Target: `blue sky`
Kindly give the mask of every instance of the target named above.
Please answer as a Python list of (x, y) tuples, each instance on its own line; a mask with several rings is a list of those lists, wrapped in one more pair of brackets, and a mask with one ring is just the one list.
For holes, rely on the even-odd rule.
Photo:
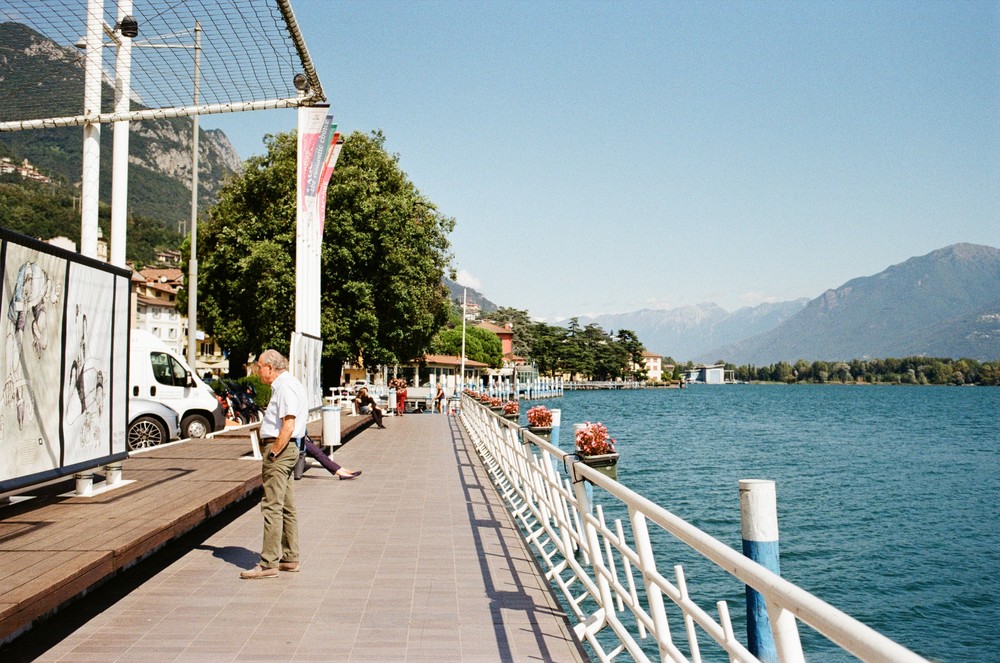
[[(855, 277), (870, 275), (907, 259), (961, 241), (1000, 247), (1000, 2), (858, 2), (348, 2), (293, 0), (293, 5), (341, 131), (383, 129), (390, 149), (418, 188), (458, 223), (451, 238), (455, 265), (465, 280), (498, 304), (524, 309), (542, 319), (714, 302), (730, 310), (767, 301), (812, 298)], [(264, 152), (263, 135), (295, 128), (294, 110), (202, 117), (202, 126), (223, 128), (243, 157)]]

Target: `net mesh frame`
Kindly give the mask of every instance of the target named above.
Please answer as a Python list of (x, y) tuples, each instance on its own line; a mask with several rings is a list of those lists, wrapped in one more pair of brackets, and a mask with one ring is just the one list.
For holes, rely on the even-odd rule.
[[(322, 87), (288, 0), (134, 0), (130, 13), (137, 21), (140, 33), (132, 39), (130, 112), (115, 114), (114, 99), (104, 94), (99, 115), (84, 115), (84, 97), (54, 99), (38, 92), (48, 81), (20, 78), (3, 68), (6, 58), (0, 58), (0, 132), (121, 120), (135, 120), (311, 105), (325, 101)], [(82, 91), (85, 77), (84, 42), (88, 19), (88, 0), (0, 0), (0, 23), (20, 23), (57, 45), (53, 56), (64, 64), (49, 75), (75, 78)], [(104, 26), (101, 66), (104, 88), (115, 87), (116, 40), (124, 40), (117, 25), (118, 4), (113, 0), (105, 0), (101, 18)], [(195, 22), (201, 26), (197, 105), (195, 101)], [(295, 86), (295, 75), (303, 73), (308, 84), (304, 93)], [(36, 39), (28, 48), (52, 48)]]

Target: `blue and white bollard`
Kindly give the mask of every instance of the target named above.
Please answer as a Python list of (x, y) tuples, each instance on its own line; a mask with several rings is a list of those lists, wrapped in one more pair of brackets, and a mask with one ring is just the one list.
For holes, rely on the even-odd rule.
[[(777, 521), (775, 481), (767, 480), (739, 480), (739, 486), (742, 532), (742, 554), (780, 576), (779, 547), (779, 538)], [(765, 600), (761, 593), (746, 585), (747, 624), (748, 650), (765, 663), (778, 663), (778, 657)]]

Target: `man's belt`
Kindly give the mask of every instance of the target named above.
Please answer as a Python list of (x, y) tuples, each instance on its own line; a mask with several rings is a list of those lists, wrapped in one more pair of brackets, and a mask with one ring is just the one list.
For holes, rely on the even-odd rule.
[[(304, 434), (302, 437), (296, 438), (292, 438), (289, 442), (295, 443), (300, 450), (304, 448), (304, 441), (306, 436)], [(260, 438), (260, 445), (264, 445), (275, 442), (277, 438), (275, 437)]]

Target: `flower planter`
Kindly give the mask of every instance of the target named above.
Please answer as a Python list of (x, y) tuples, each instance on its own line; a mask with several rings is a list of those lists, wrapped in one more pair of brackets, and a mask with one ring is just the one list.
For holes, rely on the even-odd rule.
[(551, 442), (552, 432), (553, 428), (550, 426), (543, 427), (529, 426), (528, 430), (534, 434), (548, 442)]
[(504, 414), (502, 415), (505, 419), (516, 422), (519, 418), (519, 415), (516, 413), (512, 414)]
[(499, 406), (490, 406), (489, 409), (493, 412), (497, 413), (501, 413), (503, 407)]
[(580, 461), (612, 479), (617, 481), (617, 465), (619, 457), (618, 453), (585, 456), (580, 456)]

